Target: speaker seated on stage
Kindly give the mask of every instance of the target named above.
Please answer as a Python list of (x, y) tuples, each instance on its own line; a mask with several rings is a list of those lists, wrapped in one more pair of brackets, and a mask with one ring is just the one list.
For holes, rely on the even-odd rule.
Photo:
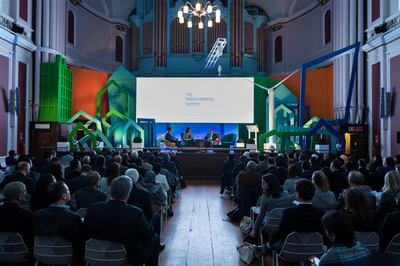
[(210, 130), (207, 134), (204, 139), (206, 140), (205, 145), (206, 147), (215, 146), (219, 144), (219, 134), (214, 132), (212, 128), (210, 128)]
[(182, 146), (195, 146), (195, 142), (193, 136), (191, 132), (191, 128), (189, 127), (187, 127), (185, 131), (185, 133), (181, 133), (181, 142)]
[(170, 127), (169, 127), (164, 135), (164, 141), (167, 147), (168, 146), (180, 146), (180, 140), (173, 136), (172, 132), (172, 128)]

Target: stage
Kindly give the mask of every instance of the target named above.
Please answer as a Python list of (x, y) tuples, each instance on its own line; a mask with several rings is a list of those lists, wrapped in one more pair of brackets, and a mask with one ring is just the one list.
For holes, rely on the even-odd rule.
[(235, 155), (235, 159), (238, 160), (245, 151), (249, 151), (248, 149), (240, 148), (233, 149), (219, 148), (208, 149), (190, 148), (187, 147), (170, 150), (161, 150), (158, 148), (150, 148), (144, 149), (150, 151), (158, 150), (162, 153), (168, 152), (169, 153), (174, 152), (181, 163), (182, 170), (182, 174), (185, 178), (190, 179), (217, 179), (221, 178), (223, 162), (227, 159), (228, 154), (231, 152)]

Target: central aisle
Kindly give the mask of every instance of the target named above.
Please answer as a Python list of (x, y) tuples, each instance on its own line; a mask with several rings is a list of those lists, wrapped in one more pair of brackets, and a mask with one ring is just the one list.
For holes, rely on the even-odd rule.
[(166, 266), (199, 265), (203, 266), (222, 265), (226, 266), (245, 265), (240, 262), (236, 248), (237, 244), (243, 240), (238, 226), (231, 223), (225, 220), (227, 212), (235, 207), (231, 200), (225, 199), (219, 197), (219, 184), (215, 181), (189, 181), (188, 187), (182, 190), (180, 198), (177, 199), (174, 205), (174, 216), (169, 219), (162, 235), (162, 239), (166, 244), (166, 249), (160, 254), (159, 265)]

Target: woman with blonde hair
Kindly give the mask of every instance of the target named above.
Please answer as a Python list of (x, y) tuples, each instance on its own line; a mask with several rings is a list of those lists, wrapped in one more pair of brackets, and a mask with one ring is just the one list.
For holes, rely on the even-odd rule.
[(328, 178), (326, 176), (322, 171), (315, 171), (312, 176), (312, 181), (315, 187), (315, 192), (314, 196), (312, 200), (312, 204), (314, 207), (324, 211), (333, 210), (335, 206), (336, 202), (336, 198), (334, 193), (330, 190)]
[(378, 216), (381, 221), (385, 218), (388, 213), (395, 211), (399, 209), (400, 189), (400, 173), (395, 170), (387, 172), (384, 178), (384, 185), (382, 189), (382, 194), (379, 202), (378, 211)]

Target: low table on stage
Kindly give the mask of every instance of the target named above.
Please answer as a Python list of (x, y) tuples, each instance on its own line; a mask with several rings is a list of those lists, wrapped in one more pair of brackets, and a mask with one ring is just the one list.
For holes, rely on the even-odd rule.
[(203, 139), (195, 139), (196, 146), (199, 148), (204, 148), (205, 147), (204, 143), (205, 145), (205, 140)]

